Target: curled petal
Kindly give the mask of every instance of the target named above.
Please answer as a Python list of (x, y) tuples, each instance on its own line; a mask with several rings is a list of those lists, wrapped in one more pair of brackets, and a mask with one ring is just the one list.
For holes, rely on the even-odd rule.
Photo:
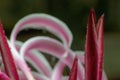
[[(65, 56), (65, 59), (63, 62), (68, 66), (71, 68), (72, 66), (71, 67), (71, 62), (73, 62), (75, 56), (76, 55), (72, 53), (68, 48), (64, 47), (61, 43), (54, 39), (47, 37), (35, 37), (33, 38), (32, 38), (24, 43), (22, 47), (21, 48), (20, 52), (23, 57), (24, 57), (25, 54), (31, 50), (36, 49), (42, 51), (40, 52), (44, 52), (52, 55), (60, 59), (64, 57), (62, 56)], [(81, 79), (83, 79), (83, 72), (82, 74), (83, 70), (82, 72), (80, 71), (84, 69), (80, 67), (83, 67), (80, 62), (80, 66), (79, 64), (80, 68), (79, 68), (78, 72), (79, 76), (77, 76)], [(67, 52), (68, 54), (66, 56), (65, 55)]]
[(62, 59), (55, 65), (52, 75), (52, 80), (57, 80), (55, 79), (60, 80), (62, 80), (62, 74), (64, 69), (66, 65), (66, 63), (65, 65)]
[[(52, 76), (52, 80), (55, 80), (58, 76), (59, 78), (57, 79), (61, 80), (63, 71), (66, 66), (67, 66), (71, 69), (73, 64), (72, 64), (70, 60), (68, 61), (70, 65), (67, 65), (64, 63), (66, 59), (65, 58), (61, 58), (59, 62), (55, 65)], [(82, 63), (81, 65), (81, 61), (82, 60), (78, 59), (78, 69), (77, 74), (80, 76), (77, 76), (78, 80), (84, 80), (84, 69)], [(73, 61), (72, 60), (72, 62), (73, 62)]]
[(72, 41), (72, 36), (71, 32), (68, 28), (68, 27), (65, 23), (58, 19), (49, 15), (45, 14), (33, 14), (29, 15), (23, 18), (16, 24), (14, 29), (13, 30), (11, 35), (11, 39), (10, 39), (12, 43), (13, 44), (14, 44), (17, 34), (23, 29), (28, 28), (43, 29), (45, 29), (49, 31), (55, 35), (63, 41), (63, 42), (66, 46), (70, 46)]
[[(28, 51), (29, 51), (33, 49), (36, 49), (42, 51), (40, 52), (44, 52), (52, 55), (57, 57), (58, 58), (62, 58), (65, 53), (66, 55), (66, 52), (69, 52), (67, 48), (62, 45), (61, 43), (56, 40), (49, 37), (44, 37), (40, 36), (42, 37), (36, 37), (32, 38), (25, 42), (21, 48), (20, 52), (23, 57)], [(69, 60), (73, 60), (73, 54), (69, 54), (68, 56), (67, 54), (67, 58), (69, 58)]]
[[(32, 65), (33, 65), (33, 66), (38, 72), (42, 73), (48, 77), (50, 77), (52, 69), (49, 63), (45, 57), (39, 52), (34, 50), (30, 50), (32, 51), (28, 51), (24, 56), (25, 59)], [(17, 50), (19, 51), (23, 43), (19, 41), (17, 41), (16, 44)]]
[(31, 74), (30, 68), (28, 67), (24, 60), (20, 55), (14, 46), (8, 41), (10, 47), (12, 52), (12, 54), (16, 64), (18, 67), (19, 68), (21, 69), (29, 80), (34, 80), (33, 76)]
[(52, 69), (49, 63), (48, 65), (48, 61), (45, 59), (41, 59), (41, 56), (43, 58), (40, 53), (36, 52), (28, 52), (25, 57), (26, 60), (39, 72), (47, 76), (48, 77), (50, 77), (52, 72)]

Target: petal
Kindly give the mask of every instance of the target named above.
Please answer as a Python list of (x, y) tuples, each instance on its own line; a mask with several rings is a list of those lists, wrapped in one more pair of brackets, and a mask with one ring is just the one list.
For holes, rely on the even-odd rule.
[(63, 59), (62, 59), (55, 65), (52, 75), (52, 79), (50, 80), (57, 80), (55, 79), (60, 80), (62, 80), (62, 74), (64, 69), (66, 65), (66, 63), (65, 65)]
[(78, 60), (83, 64), (85, 64), (84, 57), (84, 51), (74, 51), (74, 52), (77, 56)]
[(102, 76), (103, 65), (103, 61), (104, 49), (104, 34), (103, 31), (104, 33), (103, 28), (104, 23), (103, 25), (104, 21), (104, 15), (102, 15), (98, 21), (97, 27), (98, 39), (98, 72), (99, 76), (98, 74), (98, 80), (101, 80)]
[(97, 72), (98, 68), (98, 52), (97, 39), (97, 35), (95, 25), (95, 21), (94, 16), (95, 18), (95, 13), (93, 9), (92, 9), (89, 16), (88, 20), (87, 31), (86, 39), (85, 48), (85, 77), (86, 79), (84, 80), (97, 80), (98, 74)]
[(45, 14), (32, 14), (30, 15), (29, 15), (21, 19), (15, 26), (15, 27), (12, 32), (10, 40), (11, 40), (12, 44), (14, 44), (14, 42), (18, 33), (23, 29), (28, 28), (43, 29), (45, 29), (49, 31), (55, 35), (63, 41), (63, 42), (66, 46), (70, 46), (72, 41), (72, 34), (70, 30), (69, 30), (67, 25), (65, 23), (58, 19), (52, 16)]
[(103, 69), (102, 76), (102, 80), (108, 80), (106, 74), (104, 70)]
[(10, 80), (10, 78), (5, 74), (0, 71), (0, 80)]
[(68, 80), (68, 76), (64, 76), (63, 75), (62, 80)]
[(8, 76), (13, 80), (19, 80), (18, 74), (17, 71), (13, 58), (9, 47), (7, 41), (4, 31), (2, 27), (2, 25), (0, 22), (0, 49), (3, 61), (5, 68), (6, 71)]
[(16, 64), (18, 67), (19, 68), (22, 70), (29, 80), (34, 80), (34, 79), (31, 73), (30, 69), (25, 62), (26, 61), (22, 58), (24, 57), (21, 57), (19, 53), (13, 45), (8, 41), (10, 47), (12, 52), (12, 54)]
[[(48, 61), (45, 59), (40, 59), (44, 57), (42, 57), (43, 55), (41, 57), (41, 54), (37, 52), (35, 52), (31, 51), (33, 52), (28, 52), (25, 57), (26, 60), (39, 72), (47, 76), (48, 77), (50, 77), (52, 72), (52, 68), (51, 67), (49, 63), (48, 65)], [(46, 63), (47, 63), (47, 64), (46, 65)]]
[[(32, 73), (35, 78), (35, 80), (50, 80), (48, 78), (43, 75), (40, 74), (35, 72), (32, 72)], [(28, 80), (25, 75), (21, 72), (19, 72), (20, 80)]]
[(36, 80), (51, 80), (45, 76), (35, 72), (33, 72), (33, 74)]
[[(67, 65), (64, 63), (66, 60), (65, 58), (61, 58), (59, 62), (55, 65), (52, 75), (52, 80), (56, 80), (57, 77), (60, 77), (57, 79), (61, 80), (63, 71), (65, 68), (67, 66), (71, 69), (73, 64), (71, 63), (74, 61), (68, 61), (70, 65)], [(84, 70), (83, 65), (82, 65), (80, 60), (78, 60), (78, 73), (76, 73), (80, 76), (77, 76), (79, 80), (84, 80)]]
[(64, 46), (58, 41), (49, 37), (45, 37), (41, 36), (42, 37), (36, 37), (32, 38), (25, 42), (21, 48), (20, 52), (23, 57), (28, 51), (29, 53), (29, 50), (33, 50), (34, 49), (38, 50), (42, 52), (44, 52), (57, 57), (58, 58), (62, 58), (66, 53), (67, 51), (69, 53), (67, 56), (68, 60), (72, 61), (73, 59), (73, 54), (70, 53), (69, 52), (69, 49), (68, 49)]
[(78, 61), (77, 56), (74, 60), (71, 71), (70, 70), (69, 80), (77, 80), (77, 76), (78, 66)]
[[(61, 44), (61, 43), (54, 39), (48, 37), (44, 37), (40, 36), (42, 37), (36, 37), (32, 38), (25, 42), (21, 48), (20, 52), (23, 57), (27, 52), (29, 52), (31, 50), (36, 50), (36, 49), (42, 52), (44, 52), (48, 54), (52, 55), (60, 59), (63, 59), (63, 55), (65, 58), (63, 62), (68, 66), (69, 66), (70, 69), (72, 67), (71, 64), (72, 66), (71, 62), (73, 62), (75, 55), (73, 52)], [(83, 79), (83, 73), (84, 75), (83, 70), (84, 70), (82, 64), (79, 62), (80, 63), (79, 66), (78, 72), (79, 76), (78, 75), (79, 79)], [(67, 56), (66, 54), (67, 52)]]
[[(34, 50), (30, 51), (29, 51), (25, 54), (24, 58), (35, 68), (38, 72), (42, 73), (47, 76), (50, 77), (52, 68), (51, 67), (49, 63), (45, 57), (39, 52)], [(19, 50), (23, 44), (22, 42), (18, 41), (17, 40), (16, 45), (18, 52)]]

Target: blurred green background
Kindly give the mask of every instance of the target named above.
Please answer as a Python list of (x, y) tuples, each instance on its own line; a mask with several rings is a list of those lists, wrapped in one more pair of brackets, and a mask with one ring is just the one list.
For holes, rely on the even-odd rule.
[(120, 58), (120, 0), (0, 0), (0, 18), (3, 24), (5, 29), (8, 36), (9, 38), (12, 29), (17, 21), (23, 17), (29, 14), (34, 13), (45, 13), (50, 14), (64, 21), (68, 25), (72, 32), (74, 36), (74, 38), (72, 48), (74, 50), (84, 50), (85, 35), (86, 33), (87, 18), (91, 8), (93, 8), (96, 10), (97, 18), (99, 18), (104, 12), (105, 18), (105, 54), (104, 59), (105, 57), (104, 67), (107, 74), (109, 80), (120, 80), (120, 62), (119, 64)]

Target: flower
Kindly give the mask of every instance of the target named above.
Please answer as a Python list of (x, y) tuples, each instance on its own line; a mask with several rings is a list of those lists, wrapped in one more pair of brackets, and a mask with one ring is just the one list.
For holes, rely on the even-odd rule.
[[(71, 32), (66, 24), (60, 20), (52, 16), (45, 14), (33, 14), (26, 16), (19, 21), (18, 21), (13, 30), (10, 37), (10, 40), (7, 40), (4, 33), (2, 26), (1, 24), (0, 27), (0, 48), (2, 60), (0, 62), (5, 65), (3, 67), (1, 64), (0, 79), (1, 80), (11, 80), (9, 79), (16, 80), (66, 80), (102, 80), (107, 80), (105, 73), (102, 70), (103, 57), (103, 16), (99, 19), (97, 26), (97, 30), (95, 27), (95, 14), (93, 10), (91, 10), (88, 21), (88, 25), (87, 32), (85, 48), (85, 62), (84, 59), (84, 52), (82, 51), (74, 51), (70, 48), (72, 43), (73, 37)], [(39, 36), (33, 37), (23, 42), (19, 40), (16, 40), (17, 36), (21, 30), (28, 29), (29, 28), (47, 30), (58, 38), (61, 40), (59, 40), (46, 36)], [(43, 52), (53, 56), (59, 59), (54, 68), (51, 67), (49, 62), (41, 52)], [(64, 76), (63, 74), (64, 68), (67, 66), (71, 69), (70, 76)], [(31, 70), (27, 63), (28, 62), (38, 71), (35, 71)], [(102, 77), (102, 72), (103, 72), (103, 76)], [(85, 64), (85, 69), (84, 67)]]
[(97, 25), (96, 22), (96, 18), (95, 11), (92, 9), (89, 16), (88, 20), (87, 31), (86, 39), (85, 50), (85, 80), (100, 80), (102, 79), (103, 61), (103, 55), (104, 51), (103, 48), (104, 50), (103, 46), (104, 48), (103, 39), (104, 39), (103, 34), (104, 36), (103, 31), (103, 25), (104, 15), (102, 15), (98, 21)]

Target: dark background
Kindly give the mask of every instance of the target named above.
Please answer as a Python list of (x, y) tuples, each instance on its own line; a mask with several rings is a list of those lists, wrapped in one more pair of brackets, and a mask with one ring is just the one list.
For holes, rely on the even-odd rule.
[(64, 21), (68, 25), (72, 32), (74, 36), (74, 39), (72, 47), (73, 50), (84, 50), (85, 35), (86, 33), (87, 18), (91, 8), (94, 8), (96, 12), (97, 18), (99, 18), (104, 12), (105, 18), (105, 57), (104, 67), (106, 72), (109, 79), (110, 80), (120, 80), (120, 62), (119, 64), (120, 58), (120, 0), (0, 0), (0, 18), (3, 24), (6, 31), (8, 37), (9, 37), (12, 29), (17, 21), (23, 17), (29, 14), (34, 13), (46, 13), (54, 16)]

